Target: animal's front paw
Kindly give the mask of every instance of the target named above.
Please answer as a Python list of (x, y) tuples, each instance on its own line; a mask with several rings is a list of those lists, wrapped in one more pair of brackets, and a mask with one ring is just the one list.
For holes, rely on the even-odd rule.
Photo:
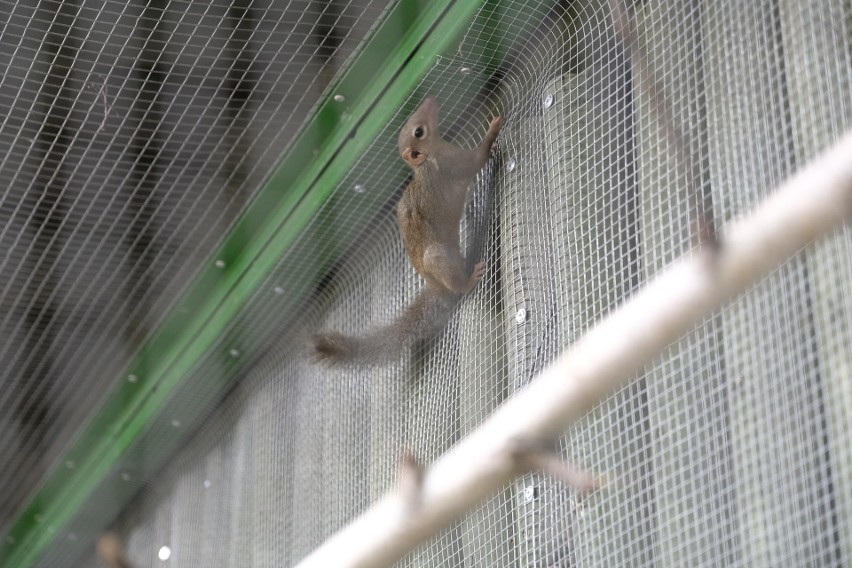
[(485, 269), (486, 267), (485, 262), (480, 262), (475, 265), (469, 280), (468, 292), (474, 289), (482, 279), (485, 273)]

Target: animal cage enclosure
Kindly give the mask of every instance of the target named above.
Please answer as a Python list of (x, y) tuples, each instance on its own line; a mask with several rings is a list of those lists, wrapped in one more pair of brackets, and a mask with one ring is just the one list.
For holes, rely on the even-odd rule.
[[(4, 566), (97, 566), (94, 541), (107, 530), (118, 533), (133, 566), (294, 566), (396, 485), (400, 456), (408, 449), (427, 465), (453, 447), (574, 343), (696, 244), (696, 226), (708, 221), (724, 230), (852, 128), (852, 5), (849, 0), (622, 0), (640, 50), (630, 51), (608, 0), (374, 0), (228, 1), (0, 0), (0, 109), (1, 250), (0, 563)], [(768, 566), (849, 566), (852, 561), (852, 237), (848, 226), (801, 251), (667, 348), (625, 387), (609, 394), (558, 439), (559, 455), (607, 480), (603, 489), (585, 496), (538, 472), (524, 474), (400, 560), (398, 566)], [(496, 150), (472, 186), (461, 239), (487, 267), (483, 281), (462, 299), (443, 331), (384, 365), (325, 367), (305, 356), (304, 336), (320, 328), (356, 335), (396, 317), (424, 285), (404, 253), (394, 211), (409, 175), (396, 147), (401, 125), (427, 94), (437, 97), (443, 137), (469, 149), (479, 142), (492, 116), (504, 117)]]

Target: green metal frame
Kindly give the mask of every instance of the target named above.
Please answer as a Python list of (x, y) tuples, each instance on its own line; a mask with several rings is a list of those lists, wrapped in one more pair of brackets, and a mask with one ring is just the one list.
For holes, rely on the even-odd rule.
[[(400, 0), (386, 15), (360, 53), (311, 118), (258, 195), (168, 317), (122, 376), (116, 379), (117, 387), (51, 474), (34, 500), (24, 511), (3, 540), (0, 556), (2, 566), (21, 567), (34, 563), (112, 471), (182, 384), (188, 373), (209, 351), (358, 159), (436, 61), (436, 56), (451, 49), (484, 2), (467, 0)], [(222, 395), (232, 386), (235, 373), (206, 388), (218, 389)], [(172, 448), (157, 448), (163, 461), (185, 441), (175, 436)], [(129, 494), (112, 497), (114, 514), (133, 496)], [(315, 282), (306, 282), (302, 290), (287, 291), (296, 296), (306, 293)], [(134, 383), (125, 379), (132, 374), (139, 378)], [(343, 102), (335, 101), (332, 95), (343, 95)], [(194, 430), (187, 424), (185, 437)], [(81, 539), (79, 550), (88, 544)], [(105, 512), (104, 525), (110, 521)], [(318, 274), (328, 267), (318, 267)]]

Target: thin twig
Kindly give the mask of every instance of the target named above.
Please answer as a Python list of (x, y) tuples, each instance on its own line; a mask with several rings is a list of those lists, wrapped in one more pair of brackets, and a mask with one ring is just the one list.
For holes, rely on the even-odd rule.
[(563, 460), (561, 456), (555, 451), (551, 444), (546, 444), (520, 439), (515, 441), (511, 450), (512, 457), (517, 465), (519, 471), (523, 473), (540, 471), (571, 488), (581, 493), (588, 493), (602, 487), (604, 483), (602, 478), (596, 477)]
[(413, 513), (420, 507), (423, 476), (423, 468), (412, 451), (408, 449), (404, 451), (400, 460), (398, 485), (398, 489), (401, 496), (407, 507), (409, 513)]
[(673, 149), (676, 168), (680, 173), (680, 177), (686, 181), (688, 194), (694, 201), (694, 207), (697, 214), (697, 227), (695, 234), (698, 245), (715, 254), (721, 247), (712, 215), (707, 209), (705, 201), (699, 191), (696, 161), (687, 147), (682, 131), (675, 123), (671, 109), (665, 103), (664, 88), (648, 65), (650, 58), (639, 39), (634, 22), (628, 17), (620, 0), (609, 0), (615, 30), (626, 48), (632, 64), (639, 88), (647, 94), (652, 114), (658, 123), (668, 145)]
[(93, 88), (97, 85), (99, 85), (98, 91), (95, 98), (101, 100), (103, 105), (104, 113), (102, 120), (96, 132), (100, 132), (105, 128), (107, 120), (112, 110), (109, 101), (107, 86), (106, 81), (102, 75), (96, 74), (99, 80), (97, 83), (93, 82), (89, 82), (89, 87)]

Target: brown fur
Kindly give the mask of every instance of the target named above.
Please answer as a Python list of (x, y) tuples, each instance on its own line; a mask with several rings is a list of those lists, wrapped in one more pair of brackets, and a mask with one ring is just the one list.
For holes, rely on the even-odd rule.
[(484, 273), (485, 265), (480, 261), (469, 274), (460, 247), (459, 230), (469, 187), (478, 173), (486, 163), (502, 124), (500, 116), (493, 119), (480, 145), (473, 149), (463, 149), (442, 139), (438, 129), (438, 107), (434, 97), (427, 97), (403, 126), (398, 143), (400, 154), (413, 171), (413, 179), (404, 191), (397, 208), (397, 216), (404, 246), (415, 269), (426, 281), (427, 286), (401, 316), (389, 325), (375, 330), (360, 338), (344, 336), (336, 332), (314, 333), (309, 343), (316, 359), (331, 363), (354, 362), (364, 364), (384, 362), (400, 354), (401, 349), (418, 340), (430, 337), (442, 329), (459, 298), (476, 287)]

